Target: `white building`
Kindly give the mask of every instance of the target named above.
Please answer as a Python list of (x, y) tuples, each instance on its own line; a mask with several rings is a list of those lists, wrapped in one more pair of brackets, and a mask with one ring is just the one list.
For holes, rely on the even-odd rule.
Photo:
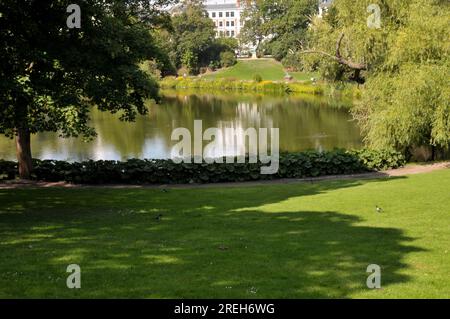
[[(236, 38), (239, 34), (245, 22), (241, 20), (241, 15), (245, 8), (245, 6), (250, 4), (252, 0), (204, 0), (203, 2), (209, 17), (214, 21), (216, 28), (216, 36), (234, 37)], [(333, 1), (334, 0), (318, 0), (319, 17), (321, 17), (327, 12)]]
[[(230, 37), (237, 38), (246, 21), (241, 21), (241, 17), (246, 5), (250, 5), (252, 0), (202, 0), (209, 18), (213, 20), (216, 30), (216, 37)], [(334, 0), (318, 0), (319, 5), (318, 8), (319, 13), (318, 16), (321, 17), (327, 12), (333, 1)], [(182, 10), (184, 4), (180, 3), (180, 4), (170, 9), (172, 14), (176, 14)]]
[(244, 0), (205, 0), (204, 5), (209, 17), (212, 19), (216, 27), (216, 37), (231, 37), (236, 38), (239, 34), (244, 23), (241, 19), (241, 15), (244, 10), (244, 4), (247, 2)]
[[(244, 24), (241, 20), (242, 13), (244, 10), (244, 4), (250, 2), (250, 0), (203, 0), (203, 4), (207, 12), (208, 17), (212, 19), (215, 25), (216, 33), (216, 37), (230, 37), (237, 38)], [(182, 0), (179, 4), (168, 9), (172, 15), (178, 14), (184, 10), (184, 4)]]

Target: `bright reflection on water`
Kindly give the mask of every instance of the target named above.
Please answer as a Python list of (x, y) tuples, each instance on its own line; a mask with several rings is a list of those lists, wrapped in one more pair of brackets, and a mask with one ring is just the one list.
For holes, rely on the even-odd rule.
[[(93, 110), (92, 114), (92, 124), (96, 129), (98, 137), (90, 143), (83, 142), (81, 138), (62, 139), (55, 133), (43, 133), (32, 136), (32, 145), (33, 157), (43, 159), (52, 159), (76, 161), (92, 159), (123, 160), (129, 158), (169, 158), (172, 146), (176, 143), (170, 140), (172, 130), (178, 127), (188, 128), (193, 133), (194, 120), (203, 120), (203, 131), (213, 126), (222, 129), (229, 127), (246, 129), (250, 127), (259, 128), (280, 128), (280, 151), (300, 151), (308, 149), (358, 148), (362, 146), (360, 132), (356, 124), (352, 121), (347, 109), (329, 105), (331, 102), (321, 98), (309, 96), (286, 96), (278, 97), (257, 95), (196, 93), (166, 91), (161, 105), (151, 105), (149, 114), (138, 118), (135, 123), (125, 123), (118, 120), (118, 116)], [(15, 159), (14, 141), (0, 137), (0, 159)]]

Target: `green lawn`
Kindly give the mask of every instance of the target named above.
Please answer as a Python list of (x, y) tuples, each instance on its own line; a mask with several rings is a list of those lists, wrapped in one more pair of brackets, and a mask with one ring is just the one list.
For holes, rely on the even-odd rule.
[[(450, 169), (427, 174), (380, 180), (353, 180), (237, 188), (176, 189), (165, 192), (159, 189), (30, 189), (0, 190), (0, 297), (76, 297), (229, 298), (305, 298), (386, 298), (390, 297), (423, 298), (450, 298)], [(382, 268), (382, 290), (369, 290), (366, 286), (366, 266), (378, 263)], [(66, 289), (66, 266), (73, 263), (80, 264), (82, 272), (82, 288), (77, 290)], [(375, 213), (375, 204), (385, 209), (381, 214)], [(154, 219), (159, 214), (163, 215), (161, 220)]]
[[(264, 80), (273, 81), (280, 81), (284, 79), (286, 72), (281, 63), (271, 59), (259, 59), (255, 60), (239, 60), (235, 66), (202, 76), (203, 78), (210, 79), (233, 78), (240, 80), (253, 80), (254, 75), (259, 74)], [(312, 77), (317, 77), (318, 74), (297, 72), (292, 72), (291, 74), (295, 80), (303, 81), (308, 80)]]

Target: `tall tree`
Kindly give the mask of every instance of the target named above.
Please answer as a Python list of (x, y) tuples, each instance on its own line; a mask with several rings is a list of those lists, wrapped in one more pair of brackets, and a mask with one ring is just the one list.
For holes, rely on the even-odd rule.
[(281, 60), (288, 55), (290, 51), (296, 51), (305, 44), (306, 36), (311, 17), (318, 11), (318, 4), (317, 0), (284, 0), (280, 1), (274, 0), (255, 0), (248, 5), (244, 11), (243, 18), (245, 24), (241, 32), (241, 36), (243, 43), (252, 42), (258, 46), (264, 41), (264, 47), (270, 51), (276, 59)]
[(386, 54), (381, 61), (376, 61), (371, 68), (362, 100), (354, 110), (354, 115), (358, 119), (366, 138), (368, 144), (376, 148), (394, 148), (407, 152), (418, 146), (427, 146), (431, 148), (431, 158), (435, 159), (436, 149), (449, 149), (450, 145), (450, 48), (448, 38), (450, 31), (450, 5), (448, 1), (411, 0), (407, 11), (398, 30), (391, 32), (385, 44), (386, 48)]
[[(450, 3), (446, 0), (377, 0), (366, 0), (357, 2), (350, 0), (335, 0), (329, 14), (323, 19), (315, 19), (311, 29), (312, 34), (309, 53), (319, 53), (310, 55), (325, 77), (337, 80), (345, 79), (348, 73), (353, 80), (363, 76), (367, 81), (363, 88), (362, 100), (353, 109), (354, 117), (359, 121), (367, 143), (374, 148), (395, 148), (406, 152), (411, 148), (419, 146), (448, 149), (450, 144), (450, 49), (448, 38), (450, 31)], [(374, 27), (369, 22), (371, 13), (367, 11), (374, 2), (380, 10), (380, 26)]]
[(264, 20), (263, 18), (264, 14), (263, 7), (264, 1), (254, 1), (252, 2), (247, 2), (247, 3), (241, 17), (241, 21), (245, 22), (239, 36), (240, 42), (243, 44), (250, 44), (257, 48), (256, 49), (258, 52), (260, 50), (260, 46), (265, 36), (265, 30), (263, 26)]
[(78, 28), (69, 28), (68, 18), (74, 11), (67, 12), (69, 4), (74, 1), (1, 0), (0, 5), (0, 75), (0, 133), (16, 139), (19, 172), (22, 178), (29, 178), (32, 170), (30, 135), (40, 132), (50, 131), (59, 132), (62, 137), (79, 136), (90, 138), (95, 137), (95, 131), (89, 125), (89, 113), (93, 104), (101, 111), (121, 112), (123, 120), (133, 121), (137, 114), (145, 114), (147, 110), (143, 103), (146, 98), (157, 98), (157, 84), (138, 68), (138, 63), (156, 56), (158, 52), (147, 28), (155, 23), (161, 23), (165, 18), (159, 8), (168, 1), (120, 0), (82, 0), (76, 1), (81, 10), (81, 23)]
[(177, 58), (177, 65), (187, 67), (191, 73), (197, 73), (200, 65), (206, 60), (205, 55), (213, 43), (215, 36), (215, 29), (214, 22), (208, 16), (201, 0), (186, 0), (183, 5), (182, 12), (172, 18), (173, 30), (173, 42), (176, 46)]

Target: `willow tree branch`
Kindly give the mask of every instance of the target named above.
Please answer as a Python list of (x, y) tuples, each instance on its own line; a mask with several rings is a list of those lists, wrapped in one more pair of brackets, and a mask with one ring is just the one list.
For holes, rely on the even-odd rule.
[(327, 57), (333, 60), (342, 65), (344, 65), (352, 69), (361, 71), (363, 70), (367, 70), (367, 65), (363, 63), (359, 63), (355, 62), (342, 58), (340, 51), (341, 44), (344, 37), (344, 33), (341, 33), (341, 34), (336, 44), (336, 54), (334, 55), (328, 53), (324, 51), (316, 50), (309, 50), (301, 51), (300, 54), (319, 54)]
[(342, 33), (341, 34), (336, 44), (336, 57), (341, 58), (340, 49), (342, 41), (345, 35), (346, 34)]

